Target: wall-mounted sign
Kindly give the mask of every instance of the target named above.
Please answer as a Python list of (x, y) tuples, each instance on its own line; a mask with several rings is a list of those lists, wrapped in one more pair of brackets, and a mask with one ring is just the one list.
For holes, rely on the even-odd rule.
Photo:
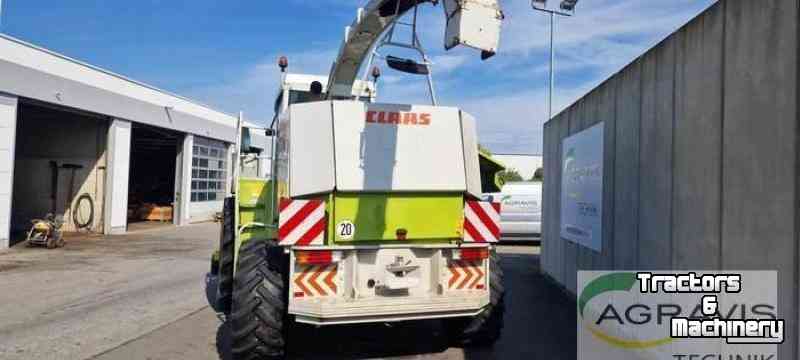
[(594, 126), (564, 139), (562, 146), (561, 221), (560, 233), (561, 237), (598, 251), (602, 250), (602, 211), (603, 179), (603, 151), (604, 125), (602, 122)]

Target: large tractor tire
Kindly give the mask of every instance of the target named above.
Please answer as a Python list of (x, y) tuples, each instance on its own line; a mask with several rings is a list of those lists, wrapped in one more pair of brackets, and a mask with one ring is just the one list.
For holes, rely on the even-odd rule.
[(217, 304), (217, 309), (226, 314), (230, 314), (232, 300), (235, 253), (235, 234), (236, 230), (235, 221), (235, 197), (226, 197), (224, 202), (221, 227), (219, 251), (217, 267), (218, 285), (216, 298)]
[(232, 310), (230, 317), (232, 333), (232, 348), (233, 358), (237, 360), (266, 359), (281, 359), (285, 357), (286, 351), (289, 318), (287, 310), (288, 298), (288, 256), (284, 254), (281, 248), (266, 241), (248, 241), (240, 251), (238, 269), (234, 278)]
[(445, 320), (445, 328), (453, 343), (456, 345), (468, 347), (486, 347), (491, 346), (500, 338), (502, 329), (504, 324), (504, 314), (505, 310), (504, 295), (505, 291), (504, 284), (504, 275), (495, 250), (491, 250), (489, 262), (490, 272), (490, 302), (482, 312), (476, 316), (469, 318), (457, 318)]

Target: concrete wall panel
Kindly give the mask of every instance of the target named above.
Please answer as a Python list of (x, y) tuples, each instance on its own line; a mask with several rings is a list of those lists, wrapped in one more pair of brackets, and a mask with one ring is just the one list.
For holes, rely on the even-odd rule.
[[(707, 36), (704, 31), (706, 21), (716, 26), (718, 16), (713, 18), (700, 17), (689, 23), (677, 36), (675, 107), (674, 154), (673, 233), (673, 267), (680, 269), (718, 268), (720, 243), (719, 233), (720, 221), (720, 163), (722, 118), (721, 113), (721, 53), (704, 47), (719, 48), (722, 43), (721, 32), (715, 36)], [(708, 11), (719, 14), (719, 4)]]
[(614, 252), (615, 248), (614, 229), (615, 197), (615, 184), (616, 170), (615, 166), (616, 142), (616, 110), (618, 81), (614, 77), (601, 85), (597, 94), (599, 101), (597, 113), (598, 120), (604, 122), (604, 157), (603, 192), (603, 238), (602, 251), (598, 259), (595, 263), (595, 268), (605, 270), (614, 268)]
[[(547, 173), (555, 174), (558, 170), (559, 164), (559, 160), (556, 156), (558, 153), (558, 147), (560, 143), (558, 139), (558, 125), (555, 123), (547, 123), (545, 130), (545, 151), (554, 155), (543, 159), (545, 166), (545, 181), (543, 188), (546, 195), (547, 204), (545, 205), (547, 209), (555, 209), (558, 205), (557, 195), (559, 196), (558, 189), (556, 185), (557, 178), (554, 176), (548, 179)], [(555, 267), (560, 266), (556, 248), (561, 240), (558, 235), (558, 217), (560, 214), (556, 211), (551, 210), (547, 211), (543, 211), (543, 218), (551, 220), (543, 220), (544, 229), (542, 238), (543, 246), (543, 253), (545, 249), (549, 249), (547, 256), (547, 264), (544, 270), (550, 273), (555, 273)]]
[(797, 90), (798, 2), (791, 0), (770, 1), (727, 1), (725, 11), (725, 73), (723, 149), (722, 168), (723, 175), (722, 232), (722, 266), (727, 269), (773, 269), (778, 271), (779, 289), (779, 311), (787, 321), (787, 342), (781, 346), (779, 358), (797, 358), (797, 273), (796, 208), (798, 95)]
[[(800, 316), (798, 312), (800, 259), (800, 196), (800, 152), (798, 48), (798, 2), (794, 0), (767, 0), (763, 1), (721, 0), (546, 124), (544, 153), (547, 172), (545, 179), (544, 269), (574, 292), (574, 271), (581, 269), (773, 269), (778, 271), (780, 316), (786, 320), (786, 342), (780, 346), (780, 358), (797, 358)], [(561, 145), (564, 137), (592, 126), (596, 120), (605, 122), (603, 248), (598, 255), (559, 238), (560, 218)]]
[[(556, 190), (555, 207), (560, 210), (554, 212), (559, 224), (560, 224), (561, 185), (560, 181), (563, 169), (561, 165), (563, 160), (563, 139), (567, 137), (569, 128), (568, 114), (562, 113), (557, 116), (557, 132), (555, 136), (558, 141), (556, 147), (557, 155), (556, 159), (558, 159), (555, 167), (558, 181), (553, 185)], [(557, 250), (555, 258), (558, 264), (554, 267), (557, 277), (565, 287), (569, 287), (564, 270), (564, 262), (569, 260), (566, 256), (565, 250), (566, 246), (565, 241), (560, 238), (560, 225), (553, 230), (555, 237), (559, 243), (553, 247)]]
[[(564, 248), (564, 262), (562, 263), (565, 282), (565, 286), (571, 291), (575, 291), (577, 284), (577, 273), (578, 249), (580, 246), (574, 242), (562, 239), (562, 243)], [(580, 100), (566, 111), (568, 128), (567, 132), (561, 140), (563, 145), (563, 139), (579, 132), (582, 128), (582, 123), (581, 114), (582, 110), (585, 105), (584, 101)]]
[[(543, 183), (542, 202), (542, 235), (540, 245), (540, 267), (545, 273), (550, 271), (551, 267), (550, 263), (551, 255), (549, 239), (543, 235), (550, 234), (548, 227), (554, 223), (549, 219), (551, 212), (546, 210), (551, 208), (550, 201), (551, 196), (550, 183), (546, 175)], [(545, 123), (543, 127), (543, 154), (550, 154), (551, 141), (550, 137), (551, 129), (551, 123)], [(549, 172), (552, 158), (543, 158), (543, 167), (545, 175)]]
[[(595, 94), (593, 94), (599, 90), (594, 90), (592, 94), (591, 92), (584, 100), (579, 112), (580, 124), (581, 129), (586, 129), (598, 123), (597, 113), (598, 109), (599, 97)], [(595, 268), (595, 262), (599, 260), (600, 253), (584, 246), (577, 246), (577, 270), (590, 270)]]
[(618, 93), (616, 100), (616, 129), (615, 160), (614, 237), (614, 266), (618, 269), (634, 269), (637, 265), (638, 241), (638, 223), (630, 220), (638, 218), (639, 198), (639, 140), (641, 109), (641, 61), (637, 60), (619, 74)]
[(674, 50), (672, 41), (666, 41), (643, 57), (642, 74), (642, 107), (640, 141), (640, 174), (645, 175), (639, 177), (639, 236), (638, 263), (640, 269), (669, 269), (671, 265), (672, 145)]

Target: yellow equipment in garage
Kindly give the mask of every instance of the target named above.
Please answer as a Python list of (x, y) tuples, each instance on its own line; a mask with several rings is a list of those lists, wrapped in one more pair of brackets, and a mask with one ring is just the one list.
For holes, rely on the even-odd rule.
[(27, 236), (28, 247), (39, 246), (51, 249), (58, 247), (63, 247), (65, 243), (63, 237), (61, 230), (60, 230), (63, 224), (63, 219), (59, 216), (54, 216), (53, 214), (49, 214), (43, 219), (36, 219), (32, 220), (32, 226)]

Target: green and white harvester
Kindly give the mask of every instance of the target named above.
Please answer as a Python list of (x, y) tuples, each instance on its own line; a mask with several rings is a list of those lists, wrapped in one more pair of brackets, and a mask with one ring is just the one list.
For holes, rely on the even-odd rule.
[[(323, 326), (358, 323), (380, 323), (441, 318), (453, 343), (465, 345), (491, 345), (499, 338), (503, 324), (504, 298), (503, 274), (494, 247), (499, 238), (499, 205), (482, 201), (482, 193), (495, 191), (494, 173), (503, 168), (479, 152), (474, 118), (457, 108), (437, 105), (428, 59), (417, 39), (417, 12), (428, 3), (442, 6), (447, 17), (445, 48), (463, 45), (481, 50), (483, 59), (496, 53), (502, 14), (496, 0), (373, 0), (358, 11), (356, 20), (345, 30), (345, 39), (328, 77), (287, 74), (288, 59), (278, 61), (283, 74), (272, 124), (264, 129), (240, 126), (239, 159), (248, 149), (252, 132), (261, 131), (272, 139), (269, 178), (244, 178), (235, 173), (231, 196), (225, 199), (220, 246), (212, 264), (218, 275), (217, 301), (231, 325), (233, 355), (235, 359), (285, 358), (288, 344), (287, 329), (294, 322)], [(383, 104), (375, 102), (379, 71), (372, 67), (374, 59), (385, 59), (390, 69), (427, 76), (432, 105)], [(381, 55), (382, 50), (394, 47), (418, 52), (420, 61)], [(410, 40), (402, 42), (399, 27), (410, 28)]]

